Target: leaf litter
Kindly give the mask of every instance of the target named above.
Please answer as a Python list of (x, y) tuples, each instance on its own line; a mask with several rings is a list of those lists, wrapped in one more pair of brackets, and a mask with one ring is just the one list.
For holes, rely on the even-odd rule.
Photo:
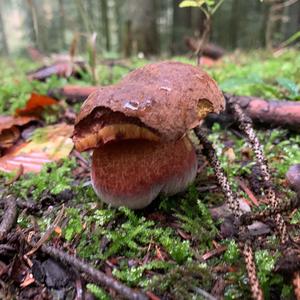
[[(186, 299), (192, 297), (202, 290), (210, 292), (213, 296), (222, 295), (226, 299), (237, 297), (250, 298), (250, 290), (246, 280), (245, 267), (240, 259), (241, 254), (233, 238), (224, 238), (220, 224), (224, 216), (222, 210), (217, 219), (211, 220), (209, 208), (222, 203), (223, 197), (218, 188), (201, 190), (201, 186), (213, 181), (212, 169), (206, 164), (196, 182), (185, 195), (179, 195), (166, 199), (162, 197), (150, 207), (140, 212), (134, 212), (127, 209), (113, 209), (99, 203), (88, 181), (89, 154), (81, 158), (76, 155), (71, 140), (72, 126), (61, 120), (59, 124), (47, 125), (33, 130), (31, 135), (16, 145), (16, 139), (10, 143), (0, 161), (10, 153), (13, 163), (6, 168), (18, 172), (22, 165), (26, 173), (1, 191), (31, 202), (39, 207), (42, 217), (32, 221), (25, 211), (19, 215), (16, 225), (0, 246), (0, 257), (4, 264), (11, 267), (21, 265), (21, 269), (12, 268), (16, 284), (6, 288), (12, 292), (18, 292), (18, 288), (22, 283), (24, 287), (21, 294), (27, 297), (41, 293), (39, 285), (35, 282), (41, 273), (42, 283), (49, 288), (44, 293), (49, 295), (55, 291), (62, 289), (56, 281), (62, 274), (56, 266), (63, 265), (68, 261), (77, 269), (81, 262), (75, 260), (71, 261), (69, 255), (75, 254), (119, 281), (135, 289), (144, 289), (150, 299)], [(218, 153), (222, 152), (221, 142), (233, 141), (228, 149), (234, 149), (234, 156), (231, 150), (220, 156), (221, 162), (228, 173), (230, 181), (240, 197), (251, 200), (260, 206), (251, 208), (258, 212), (265, 206), (252, 184), (251, 175), (251, 156), (243, 155), (248, 147), (229, 131), (225, 131), (215, 125), (210, 134)], [(275, 176), (275, 183), (279, 190), (280, 197), (291, 197), (294, 195), (282, 185), (282, 176), (288, 168), (288, 164), (297, 163), (297, 152), (300, 148), (299, 139), (286, 131), (275, 130), (277, 137), (270, 131), (258, 132), (266, 141), (264, 147)], [(293, 294), (293, 287), (286, 282), (281, 274), (274, 271), (278, 255), (278, 241), (272, 232), (267, 235), (260, 235), (253, 243), (256, 249), (254, 255), (255, 260), (259, 263), (258, 274), (265, 295), (276, 291), (288, 299)], [(60, 210), (60, 203), (64, 203), (66, 209), (58, 230), (51, 231), (52, 235), (46, 235), (49, 242), (43, 244), (39, 250), (32, 257), (43, 266), (38, 273), (32, 272), (32, 267), (29, 261), (24, 259), (11, 263), (9, 251), (23, 255), (27, 253), (51, 226)], [(111, 289), (96, 280), (94, 285), (90, 282), (87, 289), (102, 298), (115, 295)], [(33, 161), (35, 152), (41, 161), (37, 162), (37, 166), (25, 168), (28, 161)], [(222, 82), (222, 77), (229, 78), (216, 67), (211, 69)], [(298, 225), (288, 224), (290, 233), (297, 235)], [(34, 242), (27, 244), (28, 230), (35, 236)], [(295, 274), (294, 284), (296, 294), (300, 275)], [(78, 279), (64, 275), (71, 279), (73, 292)], [(46, 263), (50, 258), (41, 256), (41, 252), (56, 259), (50, 263)], [(4, 180), (12, 179), (16, 175), (2, 174)], [(289, 90), (286, 81), (279, 80), (280, 84), (286, 84), (285, 94)], [(27, 123), (23, 125), (14, 125), (22, 132)], [(65, 160), (70, 155), (77, 164)], [(46, 270), (56, 269), (58, 274), (52, 274)], [(256, 62), (252, 67), (246, 66), (245, 68), (256, 70)], [(40, 172), (38, 176), (30, 174), (30, 171)], [(283, 141), (291, 141), (285, 143), (284, 150), (280, 147)], [(297, 89), (293, 88), (291, 98), (294, 97)], [(238, 190), (241, 182), (245, 192)], [(282, 155), (288, 156), (290, 152), (289, 160), (285, 160)], [(48, 166), (47, 161), (58, 161)], [(243, 73), (243, 66), (237, 73)], [(8, 250), (1, 250), (2, 244)], [(69, 180), (62, 182), (67, 176)], [(72, 189), (72, 197), (68, 196)], [(271, 63), (265, 66), (270, 68)]]

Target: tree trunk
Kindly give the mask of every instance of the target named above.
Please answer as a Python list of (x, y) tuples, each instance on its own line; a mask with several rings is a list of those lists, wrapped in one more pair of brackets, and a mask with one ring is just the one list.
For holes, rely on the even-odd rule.
[(240, 0), (233, 0), (232, 3), (231, 14), (231, 18), (230, 22), (231, 28), (232, 29), (230, 33), (231, 46), (233, 49), (237, 48), (238, 44), (238, 35), (240, 15)]
[[(148, 1), (150, 0), (126, 0), (124, 7), (123, 6), (124, 11), (123, 15), (125, 16), (125, 24), (127, 24), (127, 28), (131, 28), (132, 36), (132, 42), (131, 49), (136, 47), (136, 51), (144, 53), (145, 55), (149, 55), (158, 54), (159, 50), (159, 39), (157, 25), (156, 23), (157, 19), (157, 12), (156, 1), (154, 0)], [(131, 22), (131, 26), (129, 25)]]
[(45, 51), (45, 53), (48, 49), (48, 32), (45, 17), (44, 8), (42, 3), (37, 4), (34, 0), (27, 0), (28, 7), (30, 11), (34, 33), (35, 43), (39, 50)]
[(115, 0), (115, 13), (117, 28), (117, 38), (118, 42), (117, 46), (118, 52), (122, 53), (123, 37), (123, 29), (122, 31), (123, 17), (121, 11), (123, 1), (121, 0)]
[[(171, 51), (172, 55), (185, 52), (186, 50), (184, 43), (184, 36), (187, 35), (193, 35), (193, 31), (191, 27), (193, 23), (192, 22), (192, 17), (191, 19), (192, 11), (190, 7), (186, 8), (179, 8), (179, 1), (177, 0), (173, 0), (173, 19), (172, 34)], [(201, 27), (201, 31), (202, 33), (202, 29)]]
[(65, 12), (63, 0), (59, 0), (59, 17), (60, 29), (60, 33), (61, 45), (62, 49), (64, 49), (66, 45), (65, 34)]
[(3, 10), (3, 4), (2, 0), (0, 0), (0, 31), (2, 46), (1, 53), (2, 51), (4, 55), (7, 56), (9, 55), (9, 50), (6, 35), (4, 22), (2, 14)]
[(105, 39), (105, 49), (108, 51), (112, 50), (111, 49), (111, 42), (110, 37), (109, 26), (108, 9), (107, 0), (101, 0), (101, 11), (102, 29), (102, 37), (106, 38)]

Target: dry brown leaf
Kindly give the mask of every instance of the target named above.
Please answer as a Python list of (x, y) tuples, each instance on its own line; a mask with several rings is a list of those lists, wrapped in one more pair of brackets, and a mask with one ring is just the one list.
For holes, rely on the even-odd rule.
[(45, 163), (55, 161), (68, 156), (73, 148), (73, 142), (71, 138), (73, 130), (73, 126), (63, 123), (46, 127), (35, 130), (33, 139), (15, 147), (12, 147), (6, 155), (0, 158), (0, 171), (9, 172), (19, 169), (22, 164), (24, 169), (24, 173), (33, 172), (39, 172)]
[(34, 117), (20, 117), (4, 116), (0, 116), (0, 148), (9, 148), (14, 145), (14, 143), (18, 140), (20, 136), (20, 132), (19, 127), (23, 126), (37, 119)]

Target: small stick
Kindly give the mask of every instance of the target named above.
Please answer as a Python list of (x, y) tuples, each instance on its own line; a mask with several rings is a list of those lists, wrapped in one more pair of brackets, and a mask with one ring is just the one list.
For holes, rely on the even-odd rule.
[(243, 181), (238, 178), (237, 177), (237, 181), (239, 185), (248, 196), (255, 206), (258, 206), (259, 204), (258, 200), (257, 199), (252, 192), (246, 185)]
[(227, 246), (220, 246), (208, 252), (203, 255), (202, 255), (201, 259), (205, 261), (211, 258), (212, 257), (216, 256), (221, 254), (227, 250)]
[(46, 242), (50, 237), (53, 232), (60, 222), (64, 214), (64, 205), (63, 205), (59, 213), (56, 217), (54, 221), (44, 234), (35, 245), (29, 252), (24, 255), (27, 256), (27, 257), (33, 254), (38, 250), (40, 246)]
[(2, 221), (0, 225), (0, 241), (4, 240), (9, 232), (15, 224), (17, 219), (17, 209), (16, 200), (11, 196), (7, 196), (9, 197), (6, 197), (5, 209), (4, 213), (2, 217)]
[(92, 279), (94, 283), (103, 285), (116, 291), (122, 296), (127, 299), (136, 300), (148, 300), (149, 298), (144, 293), (135, 291), (130, 288), (119, 282), (115, 279), (94, 268), (86, 263), (82, 260), (68, 254), (54, 247), (43, 244), (39, 249), (43, 252), (54, 258), (54, 259), (58, 260), (64, 264), (67, 264), (73, 267), (79, 271), (84, 273), (88, 275)]

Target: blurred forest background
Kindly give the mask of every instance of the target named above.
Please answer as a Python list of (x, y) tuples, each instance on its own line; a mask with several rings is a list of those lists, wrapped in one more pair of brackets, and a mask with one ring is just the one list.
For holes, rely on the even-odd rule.
[[(0, 0), (0, 50), (2, 55), (20, 55), (28, 53), (28, 47), (33, 47), (46, 54), (68, 50), (76, 33), (80, 36), (79, 47), (80, 52), (85, 51), (87, 37), (97, 32), (97, 53), (112, 56), (128, 56), (140, 53), (147, 55), (173, 55), (187, 53), (187, 48), (185, 44), (187, 37), (200, 37), (203, 30), (204, 15), (201, 10), (192, 8), (179, 8), (180, 0), (76, 0), (72, 1), (64, 0)], [(210, 41), (228, 50), (239, 48), (244, 49), (270, 48), (277, 47), (298, 31), (300, 27), (300, 1), (294, 0), (225, 0), (213, 17), (213, 23)]]

